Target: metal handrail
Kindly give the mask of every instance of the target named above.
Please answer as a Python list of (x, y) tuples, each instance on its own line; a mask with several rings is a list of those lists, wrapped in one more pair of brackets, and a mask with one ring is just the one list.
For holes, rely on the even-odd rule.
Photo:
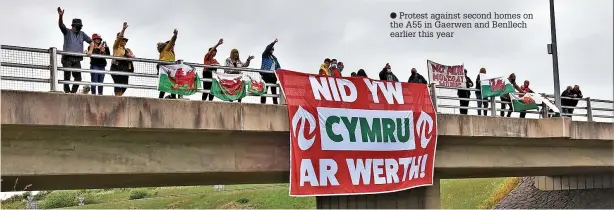
[[(48, 66), (44, 65), (27, 64), (8, 62), (0, 62), (1, 66), (17, 68), (24, 68), (50, 71), (50, 78), (37, 78), (6, 76), (2, 76), (1, 79), (11, 81), (19, 81), (43, 83), (50, 83), (52, 92), (56, 90), (60, 84), (88, 85), (144, 89), (157, 90), (157, 86), (145, 85), (123, 84), (90, 82), (84, 81), (68, 81), (58, 79), (58, 71), (64, 71), (94, 73), (151, 78), (158, 78), (159, 74), (113, 71), (59, 67), (57, 64), (57, 55), (64, 55), (84, 57), (152, 63), (164, 65), (175, 64), (174, 62), (163, 61), (154, 59), (118, 57), (96, 54), (88, 55), (84, 53), (80, 53), (60, 51), (55, 48), (45, 49), (5, 45), (1, 45), (0, 49), (29, 52), (44, 53), (49, 53), (50, 62)], [(481, 91), (476, 88), (447, 87), (431, 84), (429, 86), (435, 108), (444, 108), (491, 111), (490, 116), (498, 116), (499, 112), (514, 112), (510, 109), (501, 109), (496, 105), (501, 104), (511, 105), (511, 101), (503, 101), (493, 97), (481, 99), (477, 98), (466, 98), (438, 95), (436, 89), (461, 90), (465, 90), (473, 92)], [(614, 112), (614, 101), (600, 99), (560, 97), (566, 99), (586, 102), (586, 106), (561, 106), (562, 109), (587, 110), (585, 114), (573, 114), (561, 113), (562, 116), (578, 116), (587, 117), (588, 121), (593, 121), (593, 118), (609, 118), (614, 119), (614, 115), (593, 114), (593, 111)], [(220, 70), (231, 70), (243, 72), (272, 73), (269, 71), (259, 69), (211, 65), (207, 65), (195, 63), (182, 62), (193, 67), (206, 68), (214, 68)], [(437, 99), (446, 100), (455, 100), (474, 101), (478, 103), (489, 103), (490, 107), (486, 108), (482, 107), (470, 107), (442, 104), (438, 104)], [(555, 114), (543, 106), (540, 112), (531, 110), (523, 111), (525, 113), (539, 114), (544, 117)], [(609, 103), (613, 105), (613, 108), (592, 107), (592, 103)], [(278, 97), (284, 102), (283, 95), (281, 94), (264, 94), (263, 97)], [(555, 97), (551, 94), (538, 93), (548, 99)], [(209, 90), (197, 90), (197, 92), (204, 93), (209, 93)], [(202, 81), (212, 81), (212, 78), (201, 78)], [(279, 87), (278, 84), (266, 84), (270, 87)]]

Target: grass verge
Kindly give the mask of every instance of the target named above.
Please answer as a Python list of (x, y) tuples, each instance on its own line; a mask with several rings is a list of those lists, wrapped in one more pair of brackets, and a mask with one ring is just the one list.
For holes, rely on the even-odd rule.
[(506, 179), (502, 186), (491, 194), (490, 197), (477, 206), (477, 209), (491, 209), (493, 208), (503, 199), (517, 186), (521, 179), (517, 177), (513, 177), (511, 178)]
[[(82, 190), (54, 191), (37, 201), (42, 207), (84, 209), (207, 209), (315, 209), (315, 197), (288, 197), (288, 184), (272, 184), (270, 185), (226, 185), (224, 191), (214, 192), (212, 186), (145, 188), (130, 189), (126, 188), (101, 190)], [(507, 195), (518, 183), (519, 178), (490, 178), (488, 179), (467, 179), (441, 180), (441, 195), (442, 209), (487, 209), (491, 208)], [(2, 202), (2, 209), (14, 208), (21, 209), (25, 208), (25, 202), (22, 198), (9, 202)], [(84, 195), (86, 205), (78, 206), (77, 195)]]

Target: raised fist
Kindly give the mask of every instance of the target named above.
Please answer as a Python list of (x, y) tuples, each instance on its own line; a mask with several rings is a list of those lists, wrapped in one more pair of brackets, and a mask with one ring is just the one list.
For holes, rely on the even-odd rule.
[(64, 10), (61, 9), (61, 7), (58, 7), (57, 10), (58, 13), (61, 17), (64, 13)]

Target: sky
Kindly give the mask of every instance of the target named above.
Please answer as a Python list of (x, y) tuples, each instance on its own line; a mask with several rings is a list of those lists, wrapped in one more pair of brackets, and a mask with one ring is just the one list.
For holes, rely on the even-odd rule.
[[(88, 34), (99, 33), (110, 45), (115, 34), (120, 31), (124, 21), (130, 25), (125, 34), (130, 39), (128, 45), (138, 57), (157, 58), (156, 43), (170, 39), (175, 28), (180, 32), (175, 50), (177, 58), (190, 62), (201, 63), (207, 49), (223, 38), (225, 43), (218, 48), (217, 58), (220, 62), (227, 58), (232, 48), (237, 48), (244, 60), (249, 55), (256, 56), (250, 67), (259, 68), (261, 60), (260, 56), (266, 45), (278, 38), (275, 51), (282, 68), (298, 71), (316, 73), (324, 58), (335, 58), (345, 63), (344, 74), (363, 68), (371, 78), (377, 78), (377, 73), (389, 62), (393, 71), (402, 81), (406, 81), (413, 67), (427, 78), (426, 63), (427, 59), (443, 64), (464, 64), (471, 79), (475, 80), (479, 68), (484, 67), (492, 74), (505, 75), (516, 73), (518, 79), (531, 81), (532, 89), (538, 92), (553, 93), (552, 57), (547, 52), (546, 44), (551, 43), (549, 11), (549, 5), (547, 0), (351, 0), (311, 0), (307, 1), (269, 0), (189, 0), (173, 1), (151, 0), (146, 1), (104, 0), (95, 1), (71, 0), (42, 1), (38, 0), (3, 1), (1, 9), (4, 28), (11, 29), (0, 34), (0, 44), (44, 48), (54, 46), (61, 49), (63, 39), (57, 24), (57, 6), (65, 8), (64, 23), (69, 26), (72, 18), (81, 18), (84, 24), (83, 31)], [(614, 95), (613, 52), (613, 0), (555, 0), (561, 90), (568, 85), (580, 85), (585, 97), (613, 100)], [(419, 13), (508, 13), (533, 14), (533, 20), (526, 20), (528, 29), (429, 29), (433, 31), (455, 31), (454, 38), (391, 38), (388, 33), (400, 30), (390, 28), (390, 12)], [(105, 94), (111, 94), (111, 88), (106, 88)], [(463, 20), (445, 20), (449, 22), (467, 21)], [(111, 81), (108, 75), (106, 81)]]
[[(414, 67), (426, 77), (426, 59), (444, 64), (465, 64), (470, 76), (474, 81), (479, 68), (484, 67), (492, 74), (507, 75), (514, 72), (520, 80), (530, 80), (535, 91), (553, 93), (552, 58), (547, 52), (546, 44), (550, 43), (549, 5), (547, 0), (516, 0), (512, 1), (472, 0), (455, 1), (451, 0), (422, 1), (418, 0), (345, 0), (331, 1), (321, 0), (299, 1), (265, 0), (254, 1), (242, 0), (205, 1), (191, 0), (175, 1), (171, 9), (167, 0), (131, 1), (101, 0), (91, 4), (73, 0), (41, 1), (29, 0), (3, 2), (0, 14), (11, 19), (3, 23), (14, 32), (0, 34), (2, 44), (45, 48), (62, 46), (62, 35), (57, 26), (57, 6), (65, 9), (64, 24), (69, 25), (72, 18), (81, 18), (84, 24), (83, 31), (89, 34), (99, 33), (110, 43), (125, 21), (130, 25), (125, 34), (130, 40), (128, 45), (138, 57), (157, 58), (156, 43), (170, 39), (173, 29), (178, 28), (179, 34), (176, 49), (177, 58), (190, 62), (201, 62), (207, 49), (216, 43), (218, 39), (224, 38), (224, 44), (219, 47), (217, 59), (221, 61), (228, 57), (231, 49), (237, 48), (244, 60), (249, 55), (256, 55), (251, 67), (259, 68), (261, 54), (267, 44), (279, 38), (275, 53), (284, 69), (315, 73), (324, 58), (336, 58), (346, 64), (344, 74), (361, 69), (366, 69), (369, 76), (375, 77), (386, 63), (390, 63), (395, 74), (402, 80), (407, 80), (410, 69)], [(575, 84), (581, 85), (584, 95), (596, 98), (613, 99), (613, 57), (612, 0), (555, 0), (561, 88)], [(454, 38), (390, 38), (389, 32), (395, 30), (390, 28), (390, 12), (421, 13), (532, 13), (535, 19), (527, 20), (527, 29), (430, 29), (434, 31), (455, 31)]]

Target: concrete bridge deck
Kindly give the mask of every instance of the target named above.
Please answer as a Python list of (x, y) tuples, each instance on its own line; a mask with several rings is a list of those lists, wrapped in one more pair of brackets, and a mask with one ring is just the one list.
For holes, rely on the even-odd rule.
[[(286, 106), (232, 103), (192, 101), (32, 92), (10, 91), (3, 90), (1, 97), (2, 106), (1, 127), (2, 147), (1, 151), (2, 191), (22, 190), (25, 185), (32, 184), (31, 190), (160, 186), (289, 182), (289, 136)], [(547, 176), (592, 173), (614, 172), (614, 123), (574, 122), (568, 119), (525, 119), (439, 114), (438, 119), (438, 147), (436, 161), (436, 175), (440, 178), (494, 177), (509, 176)]]

